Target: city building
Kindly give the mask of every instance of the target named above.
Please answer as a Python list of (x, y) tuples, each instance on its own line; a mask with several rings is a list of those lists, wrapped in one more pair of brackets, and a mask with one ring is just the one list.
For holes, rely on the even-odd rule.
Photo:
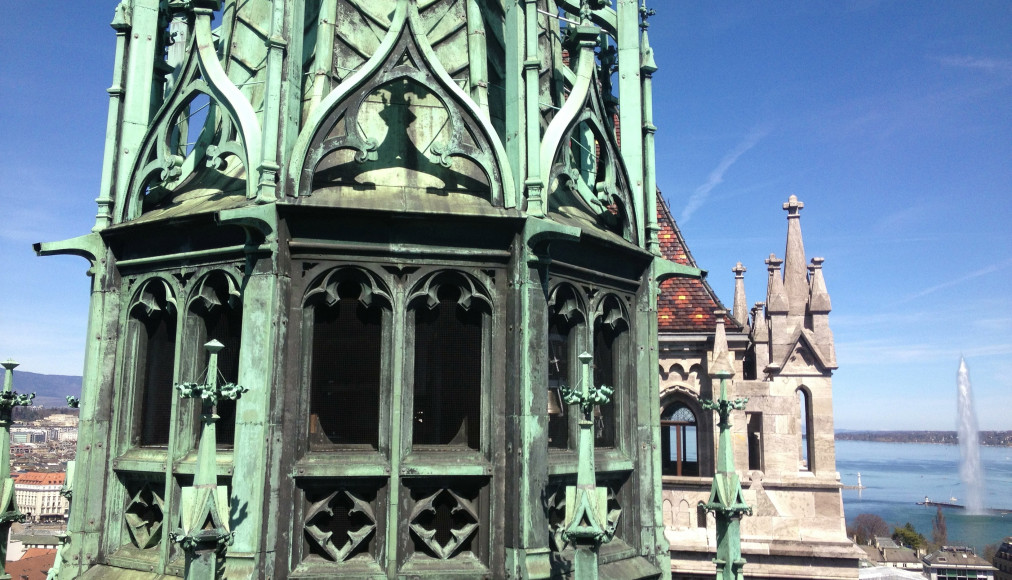
[(48, 433), (45, 429), (25, 427), (12, 427), (10, 431), (12, 443), (31, 443), (31, 444), (46, 443)]
[(921, 558), (924, 564), (924, 575), (931, 580), (966, 580), (970, 579), (991, 580), (995, 578), (996, 569), (984, 559), (976, 555), (972, 548), (960, 546), (943, 546), (942, 548)]
[(898, 544), (890, 537), (875, 537), (873, 545), (864, 545), (858, 546), (867, 554), (867, 561), (874, 566), (911, 570), (919, 572), (923, 571), (923, 564), (915, 551)]
[(995, 580), (1012, 580), (1012, 536), (1004, 538), (991, 564), (996, 568), (995, 576)]
[(15, 493), (18, 509), (26, 516), (26, 520), (33, 522), (56, 521), (64, 521), (67, 516), (69, 505), (68, 500), (59, 493), (64, 485), (66, 473), (25, 472), (17, 475), (15, 482)]

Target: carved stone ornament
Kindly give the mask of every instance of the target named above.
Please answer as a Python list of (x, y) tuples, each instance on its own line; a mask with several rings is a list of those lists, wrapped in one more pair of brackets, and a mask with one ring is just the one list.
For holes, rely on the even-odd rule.
[[(377, 525), (375, 514), (371, 505), (348, 490), (338, 490), (311, 504), (306, 514), (304, 529), (306, 537), (333, 561), (342, 562), (348, 559), (356, 550), (363, 543), (375, 532)], [(335, 516), (335, 504), (345, 499), (351, 504), (347, 511), (347, 518), (357, 514), (365, 520), (359, 528), (346, 530), (347, 540), (339, 547), (334, 542), (334, 532), (329, 530), (329, 523)]]
[(135, 546), (141, 549), (146, 549), (154, 547), (160, 542), (164, 517), (164, 501), (151, 487), (147, 482), (141, 488), (131, 499), (125, 511), (124, 516), (131, 539)]
[[(410, 518), (410, 529), (435, 556), (443, 560), (451, 559), (469, 538), (478, 530), (479, 518), (476, 508), (471, 501), (463, 498), (450, 489), (440, 489), (431, 495), (419, 501), (415, 505)], [(451, 520), (455, 521), (459, 526), (450, 530), (450, 538), (444, 543), (440, 543), (437, 537), (437, 531), (432, 523), (426, 521), (438, 514), (437, 502), (451, 499), (456, 505), (450, 509)]]

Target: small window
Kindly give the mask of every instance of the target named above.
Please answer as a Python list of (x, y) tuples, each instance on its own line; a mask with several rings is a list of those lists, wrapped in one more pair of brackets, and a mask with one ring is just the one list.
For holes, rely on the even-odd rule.
[(322, 300), (313, 305), (312, 326), (309, 443), (311, 450), (325, 450), (340, 446), (366, 446), (378, 449), (382, 343), (382, 308), (375, 302), (368, 308), (359, 299), (362, 286), (349, 281), (337, 285), (337, 298), (332, 305)]
[(476, 301), (471, 301), (468, 309), (460, 304), (461, 292), (455, 285), (443, 284), (437, 290), (438, 301), (431, 309), (422, 303), (415, 311), (413, 415), (413, 444), (418, 445), (456, 445), (480, 449), (480, 430), (483, 351), (483, 314)]
[(763, 447), (762, 434), (763, 420), (762, 413), (747, 413), (747, 442), (749, 470), (756, 471), (763, 471)]
[(685, 403), (675, 402), (663, 410), (661, 424), (662, 454), (662, 471), (663, 475), (688, 476), (699, 476), (699, 459), (697, 420), (696, 415)]
[(799, 434), (800, 440), (799, 451), (799, 470), (815, 472), (814, 455), (813, 421), (810, 392), (803, 388), (799, 388), (797, 392), (798, 393), (799, 423), (800, 429)]

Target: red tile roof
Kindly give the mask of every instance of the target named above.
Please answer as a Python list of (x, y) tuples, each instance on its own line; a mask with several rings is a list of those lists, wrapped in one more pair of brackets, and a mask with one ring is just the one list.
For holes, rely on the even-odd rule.
[(60, 473), (26, 472), (17, 476), (16, 483), (24, 485), (63, 485), (65, 481), (66, 473)]
[(45, 580), (48, 570), (53, 566), (57, 552), (55, 549), (29, 549), (25, 553), (19, 560), (6, 562), (5, 567), (7, 573), (12, 579)]
[[(705, 280), (685, 278), (672, 278), (661, 284), (661, 293), (658, 299), (658, 328), (660, 333), (708, 333), (715, 331), (716, 321), (713, 311), (718, 308), (724, 308), (709, 284)], [(667, 259), (680, 264), (698, 267), (672, 217), (669, 208), (658, 190), (657, 197), (658, 240), (662, 255)], [(740, 331), (741, 327), (729, 316), (725, 316), (725, 325), (729, 331)]]

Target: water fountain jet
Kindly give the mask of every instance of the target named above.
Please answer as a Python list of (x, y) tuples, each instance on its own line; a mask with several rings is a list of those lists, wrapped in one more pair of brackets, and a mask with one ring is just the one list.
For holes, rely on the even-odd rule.
[(967, 511), (971, 514), (984, 514), (983, 500), (984, 496), (984, 478), (979, 447), (978, 426), (973, 405), (971, 385), (967, 365), (961, 356), (957, 379), (958, 401), (958, 438), (961, 456), (960, 475), (965, 491), (965, 503)]

